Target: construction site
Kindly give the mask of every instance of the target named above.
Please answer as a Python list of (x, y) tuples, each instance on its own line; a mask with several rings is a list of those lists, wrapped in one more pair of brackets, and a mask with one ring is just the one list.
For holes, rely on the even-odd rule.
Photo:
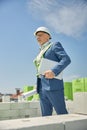
[[(16, 88), (16, 94), (13, 94), (13, 96), (7, 95), (3, 95), (2, 100), (2, 101), (0, 104), (0, 130), (48, 130), (46, 129), (53, 130), (87, 130), (87, 100), (86, 102), (87, 96), (87, 78), (82, 78), (74, 80), (71, 82), (64, 82), (64, 90), (66, 106), (69, 114), (61, 115), (57, 115), (55, 111), (56, 110), (53, 110), (53, 114), (52, 116), (42, 117), (41, 114), (39, 98), (39, 94), (35, 94), (29, 97), (23, 98), (22, 93), (26, 93), (32, 91), (34, 88), (34, 86), (24, 86), (23, 90), (24, 91), (20, 92), (20, 89)], [(13, 99), (15, 100), (12, 100)]]

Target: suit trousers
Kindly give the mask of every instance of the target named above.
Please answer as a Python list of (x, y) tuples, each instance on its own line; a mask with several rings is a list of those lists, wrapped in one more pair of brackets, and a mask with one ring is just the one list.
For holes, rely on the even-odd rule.
[(66, 107), (64, 97), (64, 90), (63, 89), (61, 90), (50, 90), (52, 91), (48, 90), (50, 91), (44, 89), (40, 89), (39, 94), (40, 98), (40, 102), (41, 108), (42, 116), (48, 116), (52, 115), (53, 110), (53, 106), (57, 114), (67, 114), (68, 113)]

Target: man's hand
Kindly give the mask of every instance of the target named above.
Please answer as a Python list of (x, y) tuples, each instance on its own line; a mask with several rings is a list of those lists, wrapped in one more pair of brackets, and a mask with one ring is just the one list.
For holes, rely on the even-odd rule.
[(45, 78), (51, 79), (55, 77), (55, 74), (50, 70), (46, 71), (44, 73)]

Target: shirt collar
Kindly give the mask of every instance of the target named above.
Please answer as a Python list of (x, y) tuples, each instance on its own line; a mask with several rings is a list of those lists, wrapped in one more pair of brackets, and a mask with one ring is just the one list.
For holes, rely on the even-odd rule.
[(43, 49), (51, 43), (49, 41), (45, 43), (41, 46), (41, 51)]

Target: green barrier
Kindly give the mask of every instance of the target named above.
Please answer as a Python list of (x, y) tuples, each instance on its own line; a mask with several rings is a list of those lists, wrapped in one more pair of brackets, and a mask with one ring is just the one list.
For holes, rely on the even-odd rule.
[(31, 100), (39, 100), (39, 94), (35, 94), (34, 96), (33, 94), (33, 99)]
[(87, 78), (85, 78), (85, 92), (87, 92)]
[[(34, 86), (24, 86), (23, 91), (24, 93), (29, 91), (33, 90)], [(26, 99), (27, 101), (31, 101), (33, 98), (33, 96), (28, 97)]]
[(85, 90), (85, 79), (83, 78), (79, 78), (72, 81), (72, 83), (73, 93), (78, 92), (84, 92)]
[(69, 100), (73, 100), (72, 85), (72, 82), (64, 82), (64, 95), (66, 100), (71, 99)]

